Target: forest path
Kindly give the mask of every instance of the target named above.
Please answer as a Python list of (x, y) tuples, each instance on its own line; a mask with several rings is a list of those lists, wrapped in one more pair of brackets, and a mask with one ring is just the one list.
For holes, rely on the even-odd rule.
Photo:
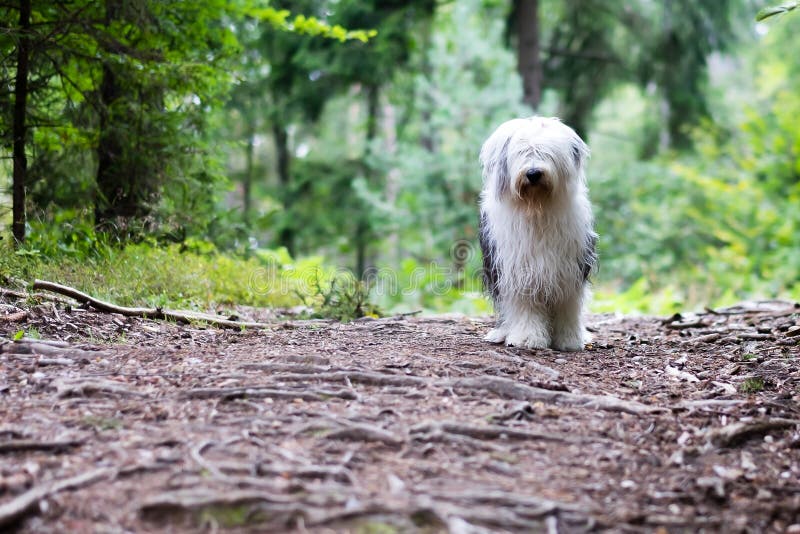
[[(236, 531), (421, 532), (737, 531), (742, 529), (800, 532), (800, 308), (787, 302), (764, 302), (671, 319), (591, 316), (596, 342), (583, 352), (528, 351), (486, 344), (481, 338), (490, 321), (470, 318), (391, 318), (350, 323), (291, 322), (263, 331), (220, 330), (100, 314), (78, 309), (63, 311), (46, 304), (20, 311), (9, 308), (0, 324), (7, 339), (0, 347), (0, 528), (14, 524), (23, 532), (191, 531), (220, 528)], [(17, 330), (36, 328), (43, 339), (67, 342), (9, 341)]]

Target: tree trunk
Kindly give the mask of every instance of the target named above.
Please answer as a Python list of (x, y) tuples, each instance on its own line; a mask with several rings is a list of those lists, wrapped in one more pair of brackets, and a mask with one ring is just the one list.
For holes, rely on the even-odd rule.
[(291, 212), (294, 202), (291, 179), (290, 168), (291, 161), (288, 143), (288, 135), (286, 129), (276, 121), (273, 124), (273, 134), (276, 146), (277, 160), (277, 169), (279, 180), (281, 187), (282, 199), (285, 215), (283, 224), (280, 230), (278, 239), (280, 245), (285, 247), (293, 258), (295, 254), (295, 234), (294, 221), (291, 215)]
[[(127, 160), (125, 143), (121, 130), (131, 128), (133, 119), (128, 112), (122, 113), (118, 101), (123, 98), (132, 98), (132, 95), (125, 94), (122, 88), (121, 66), (108, 60), (102, 65), (102, 77), (99, 94), (101, 107), (99, 125), (99, 135), (97, 152), (98, 164), (96, 180), (97, 194), (95, 201), (95, 226), (105, 231), (125, 231), (117, 226), (121, 219), (132, 217), (136, 214), (136, 203), (133, 198), (134, 170)], [(105, 0), (105, 24), (107, 29), (123, 16), (122, 0)]]
[[(128, 223), (138, 218), (144, 219), (151, 211), (151, 205), (158, 196), (162, 176), (164, 139), (156, 125), (164, 112), (164, 90), (147, 79), (123, 62), (108, 60), (102, 65), (102, 78), (99, 91), (101, 109), (100, 114), (97, 152), (98, 164), (96, 180), (97, 192), (95, 200), (95, 224), (99, 229), (116, 233), (124, 237), (130, 237)], [(105, 0), (105, 22), (107, 30), (116, 20), (130, 22), (131, 15), (124, 10), (131, 5), (125, 0)], [(109, 54), (114, 54), (114, 50), (108, 50)]]
[(523, 82), (523, 101), (536, 111), (541, 100), (543, 78), (540, 51), (538, 5), (538, 0), (514, 0), (513, 6), (517, 39), (517, 68)]
[(243, 218), (245, 225), (250, 226), (250, 218), (252, 199), (251, 195), (254, 169), (254, 142), (255, 132), (250, 124), (247, 132), (246, 159), (245, 170), (243, 178)]
[(15, 96), (12, 131), (13, 141), (13, 164), (12, 191), (13, 201), (12, 232), (16, 244), (24, 242), (25, 238), (26, 213), (25, 212), (26, 194), (27, 160), (25, 151), (27, 132), (26, 119), (30, 46), (30, 30), (31, 0), (20, 0), (19, 24), (20, 36), (17, 51), (17, 69), (15, 83)]
[[(356, 255), (356, 274), (359, 279), (364, 279), (368, 266), (368, 247), (372, 234), (372, 227), (369, 207), (365, 206), (361, 211), (356, 227), (355, 235)], [(377, 134), (380, 94), (379, 87), (374, 85), (367, 88), (367, 122), (364, 161), (368, 160), (371, 150), (371, 145)], [(367, 181), (370, 185), (374, 185), (374, 178), (372, 170), (366, 165)]]
[(114, 122), (111, 116), (111, 108), (120, 95), (116, 75), (111, 67), (107, 63), (102, 70), (102, 79), (100, 87), (101, 108), (99, 126), (99, 136), (97, 152), (98, 164), (96, 180), (97, 188), (97, 197), (95, 201), (95, 224), (102, 229), (118, 215), (120, 200), (124, 193), (122, 170), (119, 163), (124, 147), (122, 147), (117, 135), (113, 132)]

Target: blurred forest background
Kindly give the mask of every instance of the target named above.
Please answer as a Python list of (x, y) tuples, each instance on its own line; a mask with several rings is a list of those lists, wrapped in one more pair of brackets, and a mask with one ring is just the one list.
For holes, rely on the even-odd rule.
[[(559, 116), (585, 137), (593, 151), (588, 176), (600, 241), (593, 310), (660, 313), (757, 297), (800, 297), (800, 13), (754, 21), (764, 3), (754, 0), (421, 0), (221, 1), (82, 0), (49, 2), (22, 0), (0, 4), (0, 124), (3, 240), (0, 267), (5, 287), (45, 276), (118, 301), (205, 307), (227, 305), (352, 307), (356, 314), (383, 311), (490, 312), (480, 288), (476, 225), (480, 171), (476, 157), (481, 143), (501, 121), (534, 113)], [(344, 268), (369, 281), (367, 285), (341, 283)]]

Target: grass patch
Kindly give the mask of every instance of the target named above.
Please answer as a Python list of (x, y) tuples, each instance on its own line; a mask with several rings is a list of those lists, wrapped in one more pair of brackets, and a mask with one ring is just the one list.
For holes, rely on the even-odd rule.
[(739, 390), (743, 393), (750, 394), (759, 392), (764, 390), (766, 385), (765, 380), (760, 377), (751, 377), (744, 380), (740, 385)]
[(20, 288), (38, 278), (74, 287), (95, 297), (123, 306), (140, 306), (209, 311), (237, 305), (271, 308), (286, 308), (303, 305), (312, 309), (315, 316), (348, 320), (368, 314), (377, 315), (377, 309), (369, 302), (369, 290), (350, 276), (352, 281), (345, 283), (341, 272), (325, 264), (322, 257), (316, 256), (295, 260), (283, 249), (274, 250), (260, 249), (251, 252), (246, 256), (222, 253), (209, 243), (171, 244), (163, 247), (150, 242), (112, 246), (96, 238), (90, 245), (79, 248), (38, 247), (35, 241), (17, 250), (8, 246), (0, 247), (0, 271), (3, 286)]

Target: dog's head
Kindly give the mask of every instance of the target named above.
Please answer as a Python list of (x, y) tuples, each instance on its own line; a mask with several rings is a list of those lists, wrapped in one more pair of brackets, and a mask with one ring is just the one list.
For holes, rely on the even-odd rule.
[(537, 206), (541, 206), (551, 199), (569, 194), (577, 187), (585, 184), (584, 166), (590, 150), (576, 132), (556, 118), (535, 117), (510, 120), (499, 126), (483, 145), (480, 154), (486, 193), (495, 195), (498, 200), (504, 200)]

